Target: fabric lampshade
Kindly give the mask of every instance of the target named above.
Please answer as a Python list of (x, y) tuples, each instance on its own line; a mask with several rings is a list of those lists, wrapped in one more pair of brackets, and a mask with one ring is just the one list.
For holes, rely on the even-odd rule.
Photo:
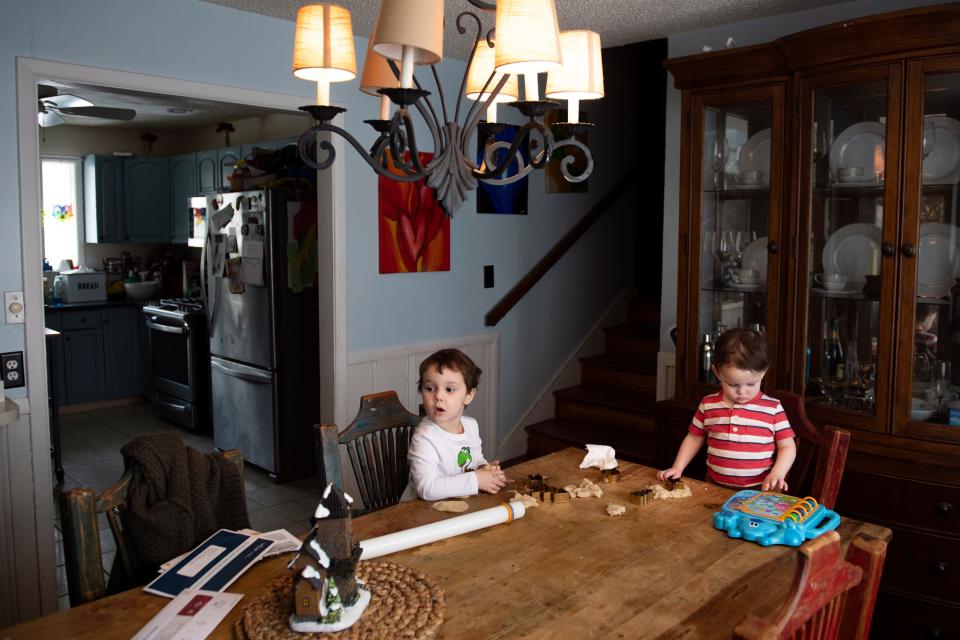
[(443, 26), (444, 4), (443, 0), (383, 0), (378, 17), (378, 23), (372, 38), (374, 51), (388, 59), (401, 60), (403, 46), (413, 47), (415, 64), (428, 65), (440, 62), (443, 56)]
[(545, 94), (547, 98), (568, 100), (573, 99), (586, 100), (602, 98), (604, 94), (603, 74), (600, 35), (595, 32), (586, 30), (563, 31), (560, 36), (563, 66), (548, 73)]
[(356, 77), (356, 67), (351, 15), (347, 9), (336, 5), (324, 3), (304, 6), (298, 11), (293, 60), (293, 73), (296, 77), (307, 80), (327, 82), (339, 82), (351, 80)]
[[(465, 92), (466, 97), (472, 100), (485, 101), (504, 75), (498, 71), (487, 87), (487, 91), (483, 92), (484, 87), (494, 70), (495, 49), (488, 46), (486, 39), (481, 39), (476, 46), (467, 77)], [(494, 102), (507, 102), (519, 100), (518, 80), (516, 75), (512, 75), (508, 80), (496, 98)]]
[(561, 63), (561, 56), (557, 18), (554, 0), (498, 0), (496, 4), (495, 39), (495, 67), (499, 72), (515, 74), (541, 73), (559, 67)]
[(375, 52), (373, 48), (373, 38), (368, 41), (367, 49), (360, 82), (360, 91), (378, 97), (378, 89), (385, 88), (394, 88), (399, 86), (399, 81), (390, 67), (387, 59)]

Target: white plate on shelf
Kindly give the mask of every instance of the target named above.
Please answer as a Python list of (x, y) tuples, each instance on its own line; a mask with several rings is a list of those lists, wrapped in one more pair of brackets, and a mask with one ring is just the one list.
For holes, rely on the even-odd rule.
[(960, 227), (942, 223), (925, 223), (920, 225), (919, 234), (917, 276), (917, 295), (921, 297), (940, 298), (948, 296), (951, 288), (960, 258)]
[(960, 164), (960, 122), (950, 117), (929, 115), (924, 118), (925, 125), (924, 129), (923, 150), (926, 154), (923, 158), (922, 167), (922, 179), (924, 184), (949, 184), (957, 181), (957, 171)]
[(734, 291), (743, 292), (755, 292), (760, 291), (764, 288), (762, 284), (740, 284), (731, 282), (727, 284), (727, 288)]
[(738, 169), (741, 175), (753, 171), (760, 171), (764, 174), (761, 182), (749, 186), (742, 184), (736, 179), (737, 188), (764, 188), (768, 186), (770, 174), (771, 140), (771, 129), (767, 128), (757, 132), (746, 141), (740, 150), (738, 160)]
[(814, 292), (823, 297), (844, 297), (844, 298), (856, 296), (862, 292), (862, 290), (858, 288), (850, 288), (849, 285), (847, 289), (839, 290), (830, 290), (819, 287), (812, 287), (810, 291)]
[[(876, 171), (883, 166), (885, 150), (885, 125), (872, 121), (858, 123), (849, 127), (839, 134), (830, 149), (830, 170), (832, 175), (838, 179), (838, 184), (870, 184), (876, 182)], [(839, 182), (839, 169), (861, 167), (864, 172), (859, 176), (848, 176)], [(880, 147), (879, 158), (875, 150)], [(880, 166), (876, 166), (878, 158)]]
[(768, 253), (767, 249), (768, 237), (760, 237), (750, 243), (742, 252), (742, 268), (756, 269), (760, 274), (761, 284), (766, 283), (767, 273), (767, 263)]
[(880, 263), (881, 229), (873, 224), (855, 223), (840, 228), (827, 239), (822, 256), (823, 271), (829, 273), (840, 273), (847, 276), (848, 286), (865, 283), (865, 276), (873, 273)]

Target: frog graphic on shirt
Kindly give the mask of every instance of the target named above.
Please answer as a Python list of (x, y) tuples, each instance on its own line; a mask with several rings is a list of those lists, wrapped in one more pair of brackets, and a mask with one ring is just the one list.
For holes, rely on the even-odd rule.
[(472, 461), (472, 456), (470, 448), (471, 447), (465, 446), (459, 450), (457, 457), (457, 464), (461, 471), (462, 472), (466, 470)]

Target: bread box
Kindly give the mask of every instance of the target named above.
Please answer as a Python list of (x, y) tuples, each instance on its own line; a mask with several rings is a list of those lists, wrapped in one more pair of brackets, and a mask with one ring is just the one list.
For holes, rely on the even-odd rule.
[(106, 273), (97, 271), (76, 269), (72, 271), (61, 272), (58, 277), (61, 281), (61, 288), (60, 293), (62, 301), (66, 303), (102, 301), (107, 299), (106, 280)]

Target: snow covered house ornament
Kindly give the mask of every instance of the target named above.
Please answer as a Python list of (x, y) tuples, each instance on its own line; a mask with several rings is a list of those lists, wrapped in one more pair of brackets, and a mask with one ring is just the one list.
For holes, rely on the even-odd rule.
[(351, 497), (331, 483), (324, 492), (312, 519), (313, 526), (297, 553), (288, 566), (293, 572), (293, 586), (294, 608), (289, 621), (290, 628), (296, 632), (332, 632), (348, 628), (358, 620), (370, 601), (370, 592), (355, 576), (356, 568), (361, 552), (359, 545), (353, 541), (350, 509)]

